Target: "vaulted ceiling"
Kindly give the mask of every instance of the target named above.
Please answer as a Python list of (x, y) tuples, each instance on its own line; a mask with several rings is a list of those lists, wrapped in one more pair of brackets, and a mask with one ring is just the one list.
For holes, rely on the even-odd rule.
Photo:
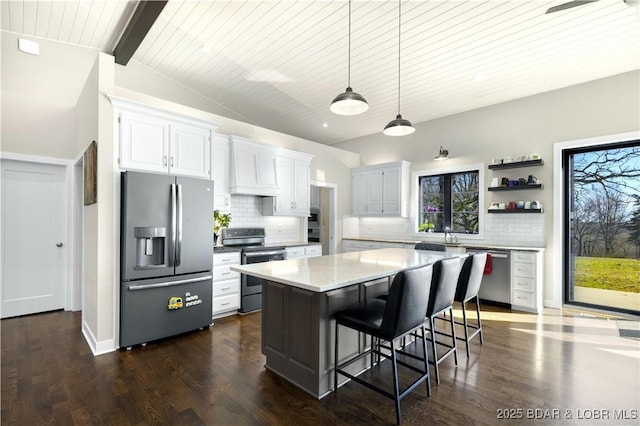
[[(348, 2), (344, 0), (324, 1), (290, 0), (180, 1), (170, 0), (131, 59), (234, 111), (253, 124), (327, 144), (379, 132), (398, 112), (398, 1), (354, 0), (352, 4), (351, 58), (351, 87), (366, 98), (371, 109), (358, 116), (339, 116), (328, 111), (331, 100), (346, 89), (348, 74)], [(402, 0), (400, 113), (415, 124), (428, 120), (634, 70), (640, 69), (640, 22), (637, 1), (602, 0), (547, 15), (546, 10), (569, 0), (463, 1), (426, 1)], [(117, 0), (53, 1), (1, 1), (2, 29), (36, 39), (44, 38), (112, 52), (138, 2)]]

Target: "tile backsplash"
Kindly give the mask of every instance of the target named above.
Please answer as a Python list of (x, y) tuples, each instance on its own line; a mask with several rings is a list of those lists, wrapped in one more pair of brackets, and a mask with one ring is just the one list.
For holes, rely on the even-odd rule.
[(266, 243), (281, 243), (306, 240), (306, 235), (301, 233), (306, 229), (306, 218), (295, 217), (263, 216), (263, 197), (244, 195), (231, 195), (231, 222), (230, 227), (264, 227), (266, 232)]
[[(535, 213), (511, 214), (491, 214), (487, 213), (484, 217), (484, 237), (466, 237), (460, 234), (456, 235), (461, 241), (467, 242), (471, 241), (494, 245), (533, 247), (545, 247), (544, 226), (544, 215)], [(343, 237), (377, 238), (395, 240), (414, 240), (419, 239), (413, 229), (413, 221), (408, 218), (400, 218), (344, 217)], [(442, 234), (436, 234), (437, 238), (443, 238)]]

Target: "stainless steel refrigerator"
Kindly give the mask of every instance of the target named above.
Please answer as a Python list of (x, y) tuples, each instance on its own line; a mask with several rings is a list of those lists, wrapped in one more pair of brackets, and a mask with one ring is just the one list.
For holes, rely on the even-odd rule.
[(128, 171), (121, 174), (121, 277), (120, 300), (120, 346), (129, 348), (133, 345), (141, 344), (208, 326), (212, 320), (212, 258), (213, 236), (212, 229), (213, 185), (211, 181), (156, 174), (133, 172)]

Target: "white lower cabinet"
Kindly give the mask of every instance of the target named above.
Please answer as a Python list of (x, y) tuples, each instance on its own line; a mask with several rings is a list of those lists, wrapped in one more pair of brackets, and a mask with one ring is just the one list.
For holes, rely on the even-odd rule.
[(213, 305), (212, 314), (214, 318), (232, 314), (240, 308), (240, 273), (229, 270), (231, 265), (240, 265), (240, 252), (233, 252), (231, 253), (215, 253), (213, 257)]
[(322, 256), (322, 246), (320, 245), (309, 245), (311, 246), (307, 246), (304, 248), (305, 252), (305, 257), (309, 258), (311, 257), (315, 257)]
[(303, 258), (316, 257), (322, 255), (322, 245), (307, 245), (309, 246), (304, 246), (290, 247), (286, 249), (287, 253), (287, 259)]
[(542, 287), (543, 271), (543, 251), (532, 252), (513, 250), (511, 253), (511, 303), (512, 309), (541, 313), (543, 306)]
[(383, 248), (384, 243), (373, 241), (363, 241), (347, 240), (343, 240), (343, 253), (353, 252)]
[(305, 256), (304, 250), (304, 246), (299, 246), (297, 247), (290, 247), (286, 248), (287, 255), (287, 259), (304, 258)]

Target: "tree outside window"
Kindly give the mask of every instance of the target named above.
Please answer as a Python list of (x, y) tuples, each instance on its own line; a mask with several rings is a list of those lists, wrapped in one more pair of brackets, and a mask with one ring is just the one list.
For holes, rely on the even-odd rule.
[(449, 227), (454, 233), (478, 234), (479, 230), (479, 170), (473, 170), (464, 172), (433, 175), (424, 175), (419, 177), (419, 230), (423, 231), (431, 228), (433, 232), (444, 232), (445, 227)]

